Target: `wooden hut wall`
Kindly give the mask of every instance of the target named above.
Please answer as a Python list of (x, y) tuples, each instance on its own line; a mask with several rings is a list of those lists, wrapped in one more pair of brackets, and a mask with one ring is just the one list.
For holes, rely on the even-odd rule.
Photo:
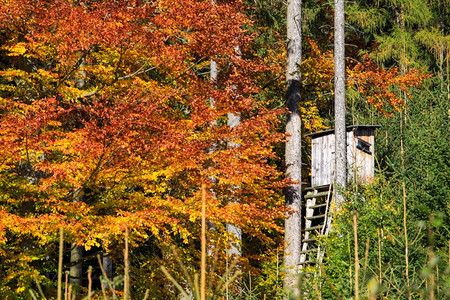
[[(348, 180), (356, 180), (360, 182), (367, 182), (369, 178), (373, 178), (374, 174), (374, 128), (357, 127), (353, 130), (347, 131), (347, 153), (348, 175)], [(331, 184), (334, 174), (335, 138), (334, 133), (330, 133), (313, 137), (312, 142), (312, 160), (311, 164), (312, 168), (312, 186), (319, 186)]]
[(329, 134), (327, 135), (320, 136), (312, 138), (312, 186), (320, 186), (330, 184), (332, 176), (334, 173), (334, 166), (335, 138), (334, 134)]
[(346, 181), (352, 180), (355, 176), (355, 174), (357, 178), (358, 174), (354, 172), (351, 171), (353, 170), (358, 170), (351, 167), (358, 165), (357, 164), (357, 154), (354, 147), (355, 145), (355, 141), (354, 132), (352, 129), (351, 131), (347, 131), (347, 176), (348, 180)]
[(364, 183), (368, 181), (374, 177), (374, 128), (357, 128), (354, 132), (354, 142), (352, 146), (354, 153), (355, 161), (353, 166), (349, 164), (349, 173), (357, 174), (356, 178), (360, 182)]

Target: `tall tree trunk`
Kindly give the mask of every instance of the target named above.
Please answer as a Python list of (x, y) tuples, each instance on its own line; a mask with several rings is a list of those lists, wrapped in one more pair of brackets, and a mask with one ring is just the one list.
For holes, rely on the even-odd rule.
[(289, 211), (286, 216), (285, 225), (285, 244), (284, 263), (287, 273), (285, 277), (285, 288), (292, 289), (294, 295), (300, 294), (296, 283), (299, 269), (301, 245), (301, 160), (301, 119), (299, 107), (301, 96), (300, 92), (301, 86), (301, 74), (299, 68), (301, 61), (302, 50), (301, 45), (302, 38), (301, 33), (301, 0), (288, 0), (287, 13), (287, 55), (286, 78), (286, 104), (289, 111), (287, 117), (287, 121), (285, 130), (288, 135), (285, 149), (286, 171), (286, 176), (293, 181), (286, 189), (285, 198), (285, 203)]
[[(112, 259), (108, 256), (107, 256), (106, 252), (104, 252), (102, 258), (102, 262), (103, 268), (108, 279), (112, 280), (113, 270), (113, 264)], [(105, 281), (103, 281), (102, 284), (105, 289), (106, 290), (108, 290), (110, 288), (108, 283)]]
[[(226, 229), (228, 233), (232, 236), (236, 243), (232, 243), (227, 250), (227, 256), (234, 256), (236, 259), (242, 255), (241, 250), (242, 236), (242, 232), (241, 228), (235, 225), (231, 224), (226, 224)], [(227, 126), (231, 128), (238, 127), (241, 121), (241, 115), (238, 111), (234, 113), (227, 113)], [(240, 144), (232, 141), (228, 143), (228, 147), (240, 147)], [(236, 52), (239, 58), (241, 57), (241, 51), (239, 46), (236, 46)], [(231, 201), (239, 201), (235, 196)], [(236, 90), (236, 86), (234, 84), (232, 89)], [(236, 185), (235, 190), (241, 188)]]
[(346, 112), (345, 103), (345, 28), (344, 5), (344, 0), (335, 0), (335, 7), (334, 42), (335, 46), (334, 51), (335, 73), (335, 181), (335, 200), (338, 206), (345, 201), (344, 194), (339, 192), (346, 188), (347, 174), (347, 155), (346, 151), (347, 146), (345, 116)]
[[(82, 283), (82, 277), (83, 271), (82, 267), (83, 253), (83, 247), (73, 244), (71, 249), (70, 256), (70, 261), (71, 265), (70, 270), (70, 284), (75, 287), (81, 287)], [(87, 73), (83, 70), (78, 70), (77, 74), (75, 78), (75, 87), (79, 89), (86, 89), (86, 81)], [(75, 191), (73, 199), (74, 202), (78, 202), (82, 200), (84, 191), (80, 188)], [(86, 66), (86, 53), (80, 53), (80, 62), (79, 67), (82, 68)]]
[[(227, 256), (233, 256), (237, 258), (241, 256), (241, 250), (242, 232), (241, 228), (233, 224), (226, 224), (226, 229), (228, 233), (232, 236), (235, 242), (228, 246), (227, 251)], [(229, 113), (227, 116), (227, 125), (231, 128), (239, 126), (241, 117), (239, 113)], [(229, 147), (239, 147), (240, 145), (238, 143), (230, 142), (228, 144)], [(238, 185), (235, 189), (239, 189)], [(234, 201), (238, 201), (238, 199), (234, 199)]]
[[(73, 243), (71, 248), (70, 257), (70, 265), (71, 263), (70, 272), (70, 284), (75, 288), (76, 292), (80, 286), (81, 288), (82, 282), (82, 275), (83, 270), (82, 266), (83, 254), (83, 246), (79, 246)], [(83, 197), (83, 189), (79, 188), (74, 192), (73, 197), (73, 202), (80, 202)]]
[(73, 244), (71, 249), (70, 256), (70, 261), (71, 265), (70, 270), (70, 283), (74, 288), (77, 287), (81, 287), (82, 281), (82, 270), (83, 272), (82, 266), (83, 252), (83, 248), (84, 247)]

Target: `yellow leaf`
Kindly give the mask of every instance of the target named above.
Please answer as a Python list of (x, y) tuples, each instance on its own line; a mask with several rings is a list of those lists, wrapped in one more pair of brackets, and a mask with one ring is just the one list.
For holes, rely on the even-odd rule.
[(18, 43), (14, 45), (9, 47), (5, 47), (10, 53), (7, 55), (12, 56), (19, 56), (24, 54), (27, 50), (25, 46), (27, 44), (23, 43)]

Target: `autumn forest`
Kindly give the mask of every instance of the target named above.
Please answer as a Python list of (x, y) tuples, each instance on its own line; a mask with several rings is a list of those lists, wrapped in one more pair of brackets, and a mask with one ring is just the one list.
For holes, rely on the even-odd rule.
[[(0, 299), (357, 299), (448, 299), (450, 295), (450, 34), (450, 0), (361, 0), (345, 2), (339, 22), (339, 2), (288, 0), (85, 0), (0, 0)], [(337, 178), (340, 172), (351, 173), (350, 168), (337, 166), (335, 181), (322, 190), (314, 186), (312, 165), (314, 132), (336, 132), (336, 162), (339, 154), (338, 128), (374, 125), (374, 146), (361, 141), (357, 148), (373, 156), (373, 175), (361, 182)], [(329, 228), (324, 230), (308, 221), (321, 217), (308, 214), (308, 209), (327, 206), (321, 214)], [(312, 203), (312, 192), (326, 199), (324, 204)], [(335, 53), (342, 37), (342, 65)]]

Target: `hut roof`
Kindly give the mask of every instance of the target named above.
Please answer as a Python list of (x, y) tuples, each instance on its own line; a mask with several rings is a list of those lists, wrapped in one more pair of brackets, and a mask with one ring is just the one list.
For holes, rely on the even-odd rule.
[[(329, 134), (334, 133), (335, 130), (334, 129), (330, 129), (328, 130), (323, 131), (307, 134), (303, 136), (307, 137), (310, 136), (314, 138), (317, 137), (324, 136)], [(363, 128), (361, 129), (368, 128), (379, 128), (382, 126), (380, 125), (355, 125), (351, 126), (347, 126), (346, 130), (349, 131), (356, 130), (359, 128)]]

